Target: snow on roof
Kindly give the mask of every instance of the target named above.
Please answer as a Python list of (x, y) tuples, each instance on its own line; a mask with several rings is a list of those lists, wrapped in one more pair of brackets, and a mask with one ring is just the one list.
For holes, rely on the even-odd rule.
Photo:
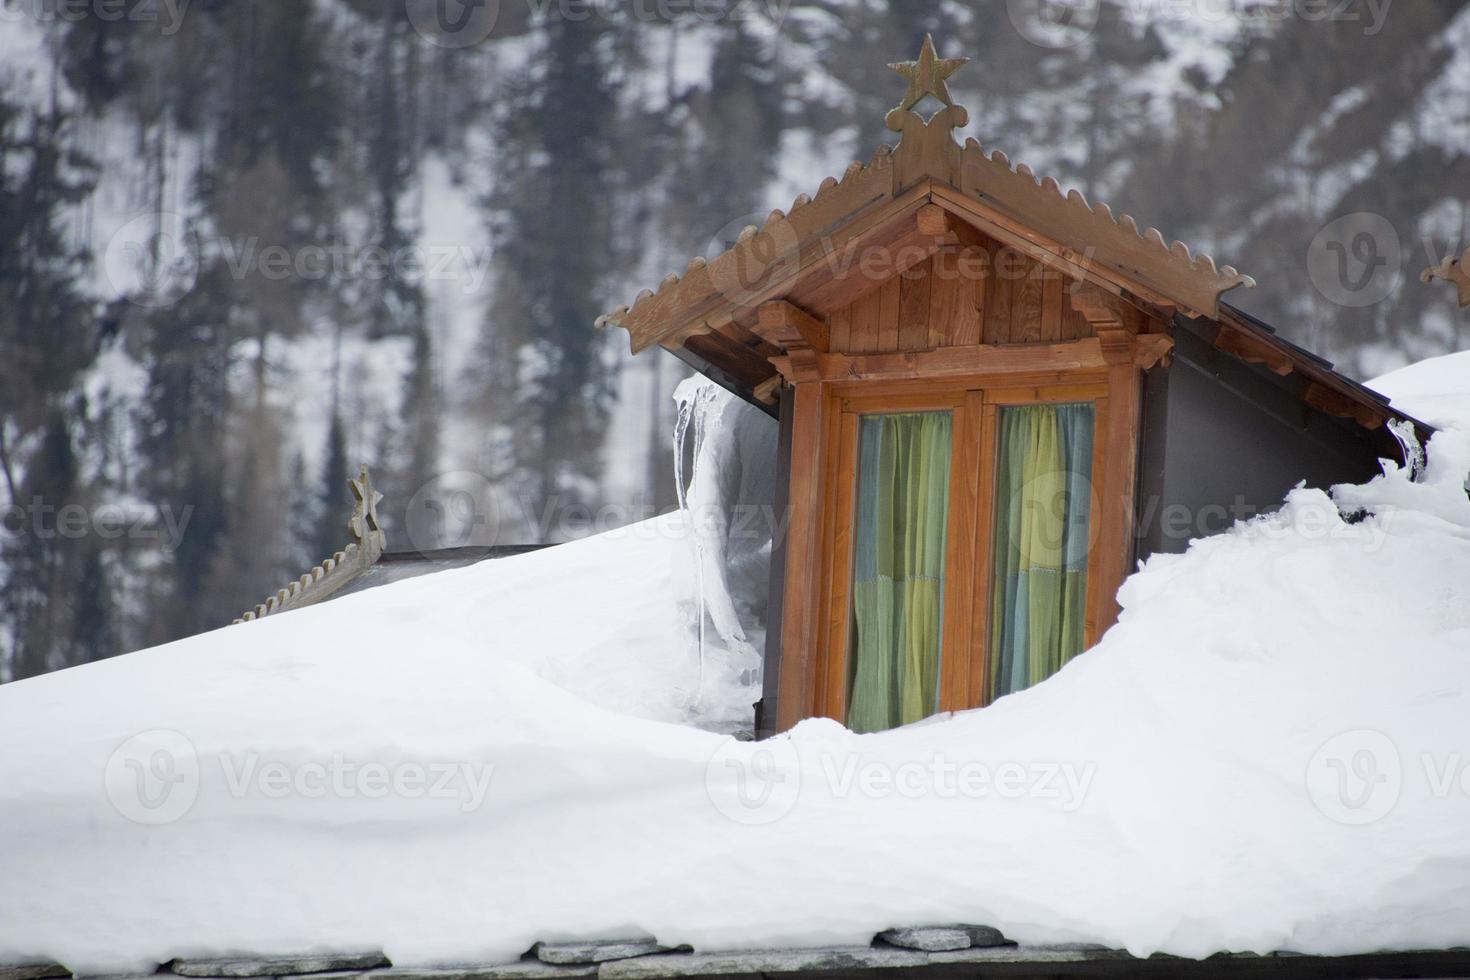
[(1427, 359), (1390, 372), (1367, 382), (1367, 386), (1389, 397), (1393, 407), (1416, 416), (1437, 427), (1457, 426), (1470, 429), (1470, 350)]
[[(863, 944), (892, 925), (986, 923), (1021, 943), (1084, 943), (1201, 957), (1219, 950), (1324, 954), (1469, 944), (1470, 788), (1470, 505), (1461, 486), (1470, 464), (1470, 436), (1450, 429), (1435, 435), (1420, 483), (1396, 468), (1362, 487), (1293, 491), (1280, 511), (1150, 561), (1122, 587), (1122, 618), (1097, 646), (1042, 684), (981, 709), (867, 736), (819, 719), (757, 744), (675, 724), (699, 685), (676, 606), (690, 578), (679, 514), (554, 549), (417, 578), (103, 662), (0, 686), (0, 963), (56, 959), (79, 973), (147, 968), (175, 957), (380, 949), (397, 965), (513, 962), (535, 943), (647, 936), (702, 952)], [(704, 697), (740, 688), (735, 664), (723, 672), (706, 663)]]

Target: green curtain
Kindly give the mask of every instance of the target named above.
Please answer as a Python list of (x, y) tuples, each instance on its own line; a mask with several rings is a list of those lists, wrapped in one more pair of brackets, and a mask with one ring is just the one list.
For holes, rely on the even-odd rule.
[(1029, 687), (1051, 675), (1083, 648), (1087, 580), (1095, 406), (1090, 403), (1006, 407), (1000, 412), (993, 550), (994, 555), (989, 680), (991, 699)]
[(848, 726), (856, 732), (871, 732), (918, 720), (937, 711), (952, 425), (948, 411), (864, 416), (860, 421), (857, 508), (854, 543)]

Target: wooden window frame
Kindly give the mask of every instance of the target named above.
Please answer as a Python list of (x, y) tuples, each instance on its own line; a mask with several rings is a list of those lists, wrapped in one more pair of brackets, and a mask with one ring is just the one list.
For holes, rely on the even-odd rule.
[(940, 712), (985, 706), (990, 607), (998, 413), (1001, 406), (1090, 401), (1096, 406), (1084, 647), (1091, 647), (1117, 616), (1116, 594), (1130, 562), (1141, 371), (1130, 355), (1072, 370), (1030, 370), (957, 373), (931, 378), (880, 376), (812, 379), (795, 385), (791, 498), (777, 726), (781, 730), (806, 717), (823, 716), (846, 721), (853, 512), (857, 473), (857, 418), (866, 413), (955, 410), (939, 708)]

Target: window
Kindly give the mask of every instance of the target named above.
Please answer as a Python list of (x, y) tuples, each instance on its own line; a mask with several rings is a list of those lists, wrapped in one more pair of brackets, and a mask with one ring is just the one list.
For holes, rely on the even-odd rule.
[(995, 469), (995, 509), (992, 525), (991, 605), (987, 687), (987, 701), (1044, 680), (1084, 648), (1088, 557), (1091, 539), (1091, 482), (1095, 410), (1091, 402), (1008, 406), (1000, 410)]
[(828, 614), (817, 659), (816, 710), (863, 732), (892, 728), (941, 711), (980, 706), (1047, 678), (1095, 639), (1093, 574), (1098, 518), (1092, 485), (1108, 403), (1106, 383), (1083, 382), (1026, 387), (861, 385), (835, 396), (830, 422), (834, 444), (825, 534), (828, 563), (823, 573)]
[(937, 711), (950, 477), (952, 417), (949, 411), (871, 415), (860, 420), (850, 624), (848, 724), (855, 731), (875, 731), (918, 720)]

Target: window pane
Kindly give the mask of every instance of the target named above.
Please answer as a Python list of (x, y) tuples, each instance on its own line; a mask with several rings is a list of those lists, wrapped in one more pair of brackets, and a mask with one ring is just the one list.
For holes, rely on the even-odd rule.
[(1090, 532), (1091, 476), (1095, 409), (1092, 403), (1011, 406), (1000, 410), (996, 468), (989, 685), (990, 699), (1026, 688), (1050, 676), (1083, 648)]
[(918, 720), (937, 710), (952, 423), (949, 411), (864, 416), (860, 422), (849, 660), (851, 690), (846, 722), (854, 731), (871, 732)]

